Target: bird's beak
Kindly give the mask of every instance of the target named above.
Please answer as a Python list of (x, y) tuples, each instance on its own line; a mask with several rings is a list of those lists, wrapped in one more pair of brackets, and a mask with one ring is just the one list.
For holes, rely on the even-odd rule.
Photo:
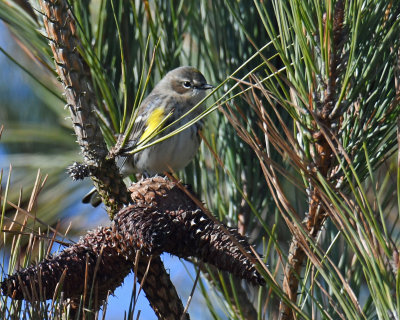
[(212, 85), (208, 84), (205, 84), (201, 85), (200, 89), (203, 90), (213, 89), (215, 87)]

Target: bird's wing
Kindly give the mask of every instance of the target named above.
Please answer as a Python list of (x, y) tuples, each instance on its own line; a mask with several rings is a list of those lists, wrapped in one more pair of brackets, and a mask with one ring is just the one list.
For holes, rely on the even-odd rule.
[(125, 145), (121, 150), (120, 155), (124, 156), (123, 155), (133, 150), (137, 146), (138, 142), (148, 137), (159, 126), (160, 122), (164, 119), (165, 115), (165, 102), (160, 95), (156, 94), (150, 94), (142, 103), (139, 108), (138, 115), (136, 119), (131, 132), (130, 137)]

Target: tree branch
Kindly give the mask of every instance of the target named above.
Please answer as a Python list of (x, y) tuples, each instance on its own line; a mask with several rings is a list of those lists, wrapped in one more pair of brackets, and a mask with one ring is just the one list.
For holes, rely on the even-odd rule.
[[(108, 160), (106, 157), (108, 153), (97, 119), (94, 112), (96, 101), (92, 90), (93, 86), (88, 69), (78, 51), (80, 44), (73, 15), (66, 0), (41, 0), (40, 3), (43, 13), (44, 24), (55, 59), (57, 73), (63, 83), (74, 129), (81, 149), (85, 164), (88, 166), (92, 180), (102, 199), (111, 218), (128, 200), (128, 194), (124, 183), (114, 160)], [(170, 279), (163, 266), (162, 261), (158, 258), (153, 260), (149, 270), (152, 277), (148, 277), (143, 288), (153, 308), (159, 317), (165, 319), (171, 318), (170, 312), (164, 308), (164, 305), (172, 304), (183, 310), (183, 306)], [(143, 263), (138, 266), (137, 280), (141, 281), (146, 269), (148, 258), (143, 256)], [(170, 293), (164, 300), (159, 298), (156, 293), (161, 290)], [(123, 273), (128, 273), (127, 266), (121, 272), (121, 279), (123, 279)], [(116, 284), (118, 279), (113, 279)], [(151, 289), (158, 288), (158, 290)]]
[[(2, 293), (18, 299), (24, 299), (35, 301), (42, 297), (49, 299), (53, 297), (57, 287), (61, 286), (65, 297), (75, 299), (86, 293), (98, 298), (101, 302), (122, 283), (137, 258), (138, 249), (140, 253), (137, 274), (140, 279), (144, 279), (149, 260), (150, 266), (143, 288), (157, 316), (163, 319), (180, 319), (184, 309), (182, 304), (171, 298), (176, 295), (175, 288), (169, 286), (169, 279), (159, 257), (161, 253), (166, 252), (185, 258), (194, 257), (215, 266), (220, 270), (225, 270), (240, 278), (245, 279), (255, 285), (265, 285), (265, 281), (247, 255), (253, 256), (247, 240), (234, 229), (223, 226), (231, 234), (227, 235), (219, 223), (214, 223), (176, 183), (160, 177), (156, 177), (139, 182), (131, 186), (133, 204), (124, 208), (117, 213), (111, 226), (99, 228), (86, 234), (78, 243), (69, 247), (55, 257), (43, 261), (37, 265), (20, 271), (4, 280), (1, 285)], [(91, 305), (101, 305), (97, 300)], [(85, 290), (86, 284), (93, 289)], [(241, 249), (235, 244), (240, 243)], [(88, 301), (89, 296), (83, 300)], [(242, 249), (248, 254), (243, 254)], [(236, 240), (232, 241), (231, 236)]]

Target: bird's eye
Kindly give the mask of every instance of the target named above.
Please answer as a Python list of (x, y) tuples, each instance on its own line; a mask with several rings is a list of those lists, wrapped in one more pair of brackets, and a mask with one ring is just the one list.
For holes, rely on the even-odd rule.
[(185, 81), (184, 83), (183, 81), (183, 86), (186, 88), (190, 88), (191, 86), (191, 82), (189, 81)]

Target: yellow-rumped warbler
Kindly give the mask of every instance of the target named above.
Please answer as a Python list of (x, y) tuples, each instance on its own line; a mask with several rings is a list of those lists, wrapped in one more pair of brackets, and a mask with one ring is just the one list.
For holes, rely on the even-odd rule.
[[(188, 128), (165, 140), (132, 155), (127, 153), (134, 149), (138, 143), (146, 139), (156, 131), (174, 122), (205, 98), (207, 89), (214, 87), (207, 83), (200, 71), (193, 67), (185, 66), (174, 69), (167, 73), (163, 79), (159, 82), (141, 104), (128, 142), (120, 152), (117, 163), (121, 173), (124, 177), (133, 173), (142, 173), (148, 177), (160, 173), (181, 170), (194, 158), (200, 144), (199, 132), (204, 124), (200, 120)], [(172, 125), (154, 139), (157, 139), (173, 131), (187, 123), (200, 114), (204, 110), (201, 106)], [(90, 202), (96, 207), (101, 201), (97, 193), (93, 190), (82, 199), (84, 203)]]

